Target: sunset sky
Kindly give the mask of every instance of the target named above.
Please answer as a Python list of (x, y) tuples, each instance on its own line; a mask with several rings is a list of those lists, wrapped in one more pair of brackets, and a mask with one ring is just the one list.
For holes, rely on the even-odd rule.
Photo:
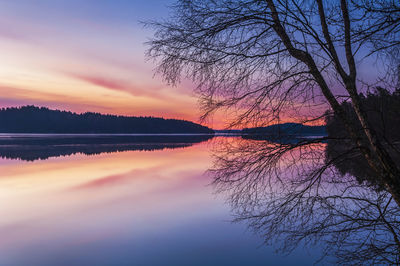
[(91, 111), (106, 113), (129, 115), (163, 116), (169, 118), (179, 118), (198, 121), (199, 113), (196, 99), (192, 93), (193, 85), (186, 81), (177, 87), (168, 86), (157, 77), (154, 77), (154, 64), (150, 61), (146, 61), (144, 53), (146, 49), (145, 43), (152, 35), (151, 30), (144, 28), (140, 21), (153, 20), (168, 16), (168, 6), (173, 1), (159, 0), (146, 1), (138, 0), (56, 0), (0, 0), (0, 106), (5, 107), (31, 104), (80, 112)]
[[(167, 86), (160, 78), (154, 75), (154, 62), (146, 60), (145, 55), (146, 47), (145, 43), (153, 34), (152, 30), (144, 27), (141, 21), (159, 20), (168, 17), (173, 0), (84, 0), (0, 0), (0, 107), (34, 105), (73, 111), (78, 113), (88, 111), (123, 115), (142, 116), (158, 116), (169, 118), (185, 119), (197, 122), (200, 115), (196, 98), (193, 92), (194, 85), (188, 81), (184, 81), (176, 87)], [(358, 70), (359, 75), (369, 77), (374, 76), (372, 63)], [(207, 125), (214, 128), (224, 128), (221, 115)], [(323, 106), (318, 112), (325, 110)]]

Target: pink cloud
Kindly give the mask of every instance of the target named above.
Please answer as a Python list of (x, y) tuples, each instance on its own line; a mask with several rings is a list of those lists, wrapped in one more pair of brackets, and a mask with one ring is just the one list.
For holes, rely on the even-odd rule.
[(130, 94), (134, 96), (145, 96), (157, 99), (161, 99), (164, 100), (168, 98), (167, 96), (160, 93), (161, 87), (154, 86), (150, 86), (146, 89), (140, 88), (136, 85), (128, 81), (117, 79), (110, 78), (97, 75), (91, 75), (72, 73), (66, 73), (71, 77), (83, 81), (87, 83), (105, 88), (112, 90), (125, 92)]
[(131, 89), (132, 89), (128, 84), (122, 81), (118, 80), (114, 80), (108, 79), (101, 77), (92, 76), (88, 76), (81, 74), (75, 74), (74, 77), (75, 78), (82, 80), (91, 84), (110, 89), (119, 91), (123, 91), (131, 93)]

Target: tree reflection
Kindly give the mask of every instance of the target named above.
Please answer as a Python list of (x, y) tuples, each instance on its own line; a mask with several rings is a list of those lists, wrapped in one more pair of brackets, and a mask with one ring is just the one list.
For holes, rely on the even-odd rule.
[(46, 160), (53, 157), (70, 156), (75, 154), (94, 155), (105, 153), (109, 153), (129, 151), (149, 151), (169, 149), (183, 148), (212, 139), (213, 135), (145, 135), (103, 135), (99, 134), (89, 135), (77, 135), (19, 134), (3, 134), (0, 138), (0, 158), (11, 159), (17, 159), (27, 161)]
[(324, 139), (294, 139), (282, 140), (278, 143), (265, 140), (233, 139), (220, 139), (214, 154), (215, 158), (214, 168), (209, 171), (214, 176), (214, 183), (218, 190), (228, 195), (236, 221), (244, 221), (256, 232), (263, 236), (266, 243), (278, 246), (279, 251), (289, 252), (301, 244), (308, 246), (319, 245), (323, 250), (322, 258), (344, 264), (399, 264), (400, 244), (400, 209), (390, 194), (379, 185), (366, 178), (370, 173), (368, 167), (358, 159), (362, 158), (351, 148), (338, 147), (330, 140)]

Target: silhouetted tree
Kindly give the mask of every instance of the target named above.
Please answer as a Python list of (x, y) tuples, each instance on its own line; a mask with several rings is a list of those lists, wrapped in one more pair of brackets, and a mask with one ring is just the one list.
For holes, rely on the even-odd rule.
[[(238, 220), (245, 221), (258, 232), (262, 233), (268, 243), (281, 240), (282, 248), (287, 251), (293, 250), (299, 243), (314, 244), (320, 241), (325, 243), (324, 255), (335, 255), (340, 263), (399, 264), (400, 244), (400, 174), (398, 159), (393, 151), (397, 149), (396, 135), (381, 117), (388, 116), (391, 111), (395, 123), (400, 115), (396, 106), (397, 96), (395, 78), (397, 74), (400, 33), (400, 4), (396, 1), (340, 0), (336, 1), (256, 0), (180, 0), (172, 7), (173, 15), (169, 20), (149, 24), (156, 29), (155, 36), (149, 43), (148, 56), (157, 60), (157, 70), (169, 84), (176, 84), (183, 77), (192, 79), (198, 85), (196, 89), (205, 118), (219, 110), (228, 110), (235, 116), (228, 126), (261, 126), (280, 123), (282, 117), (301, 117), (300, 122), (315, 121), (327, 116), (335, 119), (329, 121), (328, 126), (337, 130), (333, 135), (317, 139), (280, 139), (276, 140), (220, 139), (215, 152), (215, 165), (210, 171), (217, 187), (228, 195)], [(364, 59), (370, 68), (394, 70), (370, 83), (370, 77), (358, 75)], [(377, 94), (363, 95), (376, 82), (385, 83), (390, 90), (390, 97), (381, 97)], [(329, 106), (330, 110), (323, 115), (322, 106)], [(385, 99), (391, 104), (384, 103), (376, 99)], [(374, 107), (379, 107), (377, 113), (372, 112)], [(390, 108), (381, 108), (387, 104)]]
[[(183, 74), (198, 84), (197, 90), (205, 117), (220, 109), (235, 110), (237, 115), (230, 126), (250, 123), (254, 124), (278, 122), (283, 114), (299, 115), (299, 109), (305, 108), (310, 112), (320, 103), (328, 104), (337, 117), (341, 119), (348, 137), (357, 148), (385, 187), (393, 196), (396, 202), (400, 205), (400, 169), (378, 135), (377, 125), (371, 124), (360, 94), (362, 85), (366, 83), (358, 73), (360, 60), (393, 53), (399, 46), (399, 3), (395, 1), (341, 1), (251, 0), (232, 1), (228, 0), (179, 0), (173, 7), (173, 16), (168, 20), (149, 24), (156, 28), (155, 38), (149, 42), (150, 48), (147, 55), (158, 60), (158, 70), (168, 83), (176, 84)], [(363, 130), (359, 131), (348, 117), (339, 100), (343, 97), (349, 101), (354, 111), (355, 117)], [(384, 60), (377, 62), (388, 63)]]

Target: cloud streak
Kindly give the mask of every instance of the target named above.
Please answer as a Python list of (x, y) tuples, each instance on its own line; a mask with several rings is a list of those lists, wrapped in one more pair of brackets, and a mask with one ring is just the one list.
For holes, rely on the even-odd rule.
[(111, 90), (127, 93), (137, 97), (148, 97), (157, 99), (162, 100), (166, 100), (170, 96), (164, 95), (160, 92), (162, 88), (161, 86), (148, 86), (145, 90), (132, 82), (124, 80), (107, 77), (100, 75), (92, 75), (73, 73), (67, 73), (68, 76), (86, 83), (93, 85)]

